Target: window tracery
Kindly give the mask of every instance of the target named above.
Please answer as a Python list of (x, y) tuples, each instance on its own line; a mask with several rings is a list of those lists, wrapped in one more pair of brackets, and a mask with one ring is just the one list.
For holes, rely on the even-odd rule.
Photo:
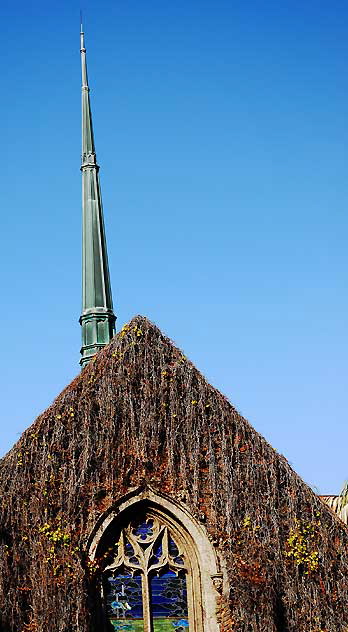
[(183, 544), (171, 528), (154, 515), (146, 513), (139, 519), (133, 519), (121, 529), (112, 561), (105, 567), (103, 575), (103, 589), (106, 614), (110, 627), (117, 632), (195, 632), (190, 623), (192, 619), (192, 597), (190, 590), (192, 583), (190, 563)]
[(102, 632), (170, 632), (219, 632), (220, 626), (217, 617), (217, 596), (222, 593), (223, 587), (222, 575), (217, 555), (203, 525), (192, 516), (187, 507), (180, 502), (144, 485), (122, 497), (98, 519), (88, 539), (86, 553), (92, 565), (99, 569), (90, 584), (91, 600), (96, 605), (91, 614), (92, 628)]

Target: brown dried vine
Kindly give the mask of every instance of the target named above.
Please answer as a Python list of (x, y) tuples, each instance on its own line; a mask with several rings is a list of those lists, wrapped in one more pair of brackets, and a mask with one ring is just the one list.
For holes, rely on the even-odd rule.
[[(100, 515), (130, 489), (148, 482), (154, 488), (183, 500), (198, 519), (202, 518), (226, 570), (227, 580), (223, 595), (219, 599), (219, 616), (222, 632), (343, 632), (348, 624), (348, 532), (287, 464), (231, 405), (146, 318), (136, 317), (59, 396), (48, 410), (41, 415), (0, 463), (0, 632), (86, 632), (92, 630), (94, 604), (93, 579), (84, 552), (87, 538)], [(312, 553), (317, 563), (301, 568), (301, 557), (289, 554), (290, 546), (300, 546), (295, 530), (298, 524), (316, 526), (307, 557)]]

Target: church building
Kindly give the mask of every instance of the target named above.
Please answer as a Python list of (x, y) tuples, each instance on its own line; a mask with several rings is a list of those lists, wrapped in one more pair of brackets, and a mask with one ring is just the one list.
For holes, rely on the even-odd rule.
[(300, 478), (284, 458), (271, 447), (152, 322), (138, 315), (115, 335), (115, 317), (111, 293), (101, 195), (91, 115), (84, 35), (81, 31), (82, 90), (83, 282), (81, 372), (34, 422), (0, 463), (0, 632), (348, 632), (348, 528)]

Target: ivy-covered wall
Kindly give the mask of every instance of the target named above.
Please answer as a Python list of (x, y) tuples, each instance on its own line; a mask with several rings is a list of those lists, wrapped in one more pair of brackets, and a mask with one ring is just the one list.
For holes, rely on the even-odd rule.
[(99, 516), (130, 490), (145, 483), (186, 505), (194, 517), (204, 525), (221, 561), (227, 580), (216, 605), (222, 632), (348, 632), (348, 530), (292, 470), (285, 459), (274, 451), (221, 394), (211, 387), (187, 359), (157, 328), (144, 318), (136, 316), (63, 392), (23, 435), (21, 439), (0, 463), (0, 632), (90, 632), (93, 628), (93, 585), (104, 561), (91, 562), (86, 555), (86, 542)]

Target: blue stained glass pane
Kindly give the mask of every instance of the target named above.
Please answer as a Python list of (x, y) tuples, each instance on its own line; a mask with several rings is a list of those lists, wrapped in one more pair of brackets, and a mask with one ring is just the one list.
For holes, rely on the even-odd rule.
[(123, 572), (119, 572), (112, 576), (107, 577), (105, 582), (107, 615), (110, 622), (116, 632), (143, 632), (143, 612), (142, 595), (141, 576), (133, 576), (129, 573)]
[(155, 545), (152, 556), (151, 556), (149, 564), (151, 565), (149, 566), (159, 564), (160, 559), (162, 555), (162, 543), (160, 542)]
[(153, 520), (148, 520), (134, 526), (133, 531), (134, 535), (141, 538), (142, 540), (146, 540), (147, 538), (153, 536)]
[(174, 540), (170, 537), (169, 538), (168, 544), (169, 552), (169, 553), (174, 560), (175, 563), (179, 565), (184, 565), (184, 562), (182, 558), (179, 554), (179, 550)]
[(126, 541), (125, 548), (125, 552), (128, 558), (134, 555), (134, 549), (133, 547), (127, 539)]
[(150, 581), (151, 595), (151, 607), (153, 619), (153, 626), (154, 632), (189, 632), (189, 628), (187, 604), (187, 599), (186, 578), (184, 575), (178, 576), (172, 571), (168, 571), (158, 576), (153, 576)]
[(175, 559), (174, 557), (174, 562), (179, 565), (184, 565), (184, 562), (182, 558), (180, 557), (176, 557)]
[(162, 542), (160, 542), (156, 545), (155, 546), (153, 552), (154, 556), (160, 558), (162, 554)]
[(176, 557), (179, 555), (179, 551), (177, 546), (173, 539), (170, 536), (168, 541), (169, 547), (169, 552), (172, 557)]

